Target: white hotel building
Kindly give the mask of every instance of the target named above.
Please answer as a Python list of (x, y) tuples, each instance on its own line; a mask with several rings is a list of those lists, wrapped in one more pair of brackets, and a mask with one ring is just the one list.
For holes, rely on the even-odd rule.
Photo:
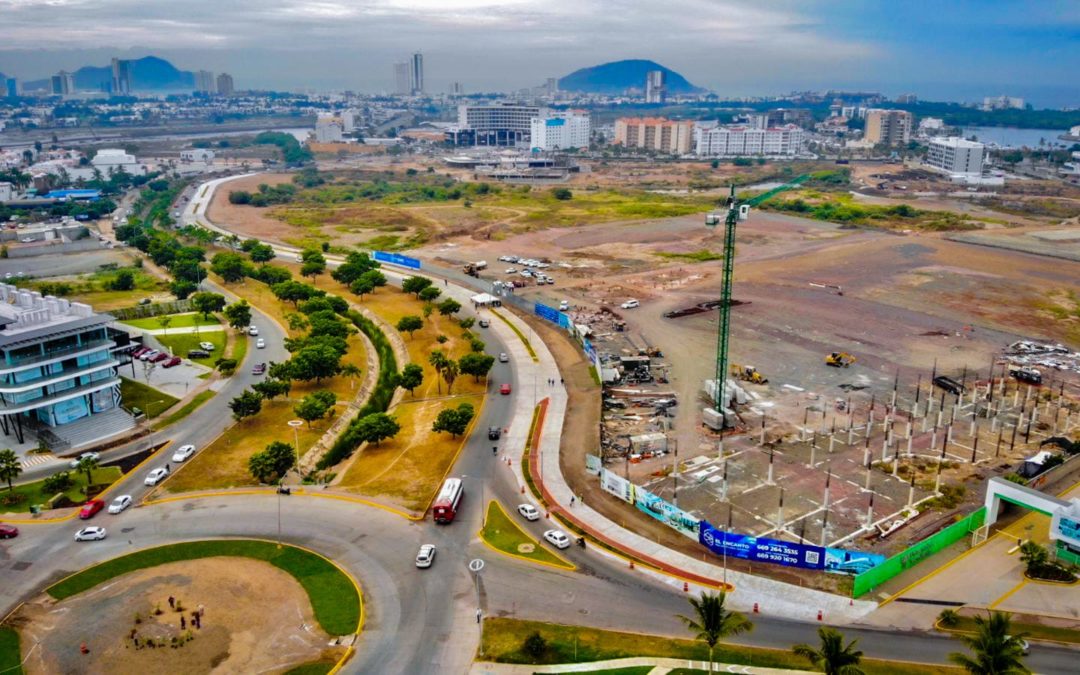
[(588, 113), (580, 111), (551, 112), (547, 116), (535, 117), (530, 120), (530, 143), (532, 149), (544, 151), (566, 150), (571, 148), (588, 149), (590, 140), (591, 124)]
[(703, 157), (754, 156), (795, 156), (800, 152), (805, 140), (805, 133), (801, 127), (791, 124), (780, 127), (763, 128), (753, 128), (745, 126), (708, 126), (696, 123), (694, 131), (696, 154)]

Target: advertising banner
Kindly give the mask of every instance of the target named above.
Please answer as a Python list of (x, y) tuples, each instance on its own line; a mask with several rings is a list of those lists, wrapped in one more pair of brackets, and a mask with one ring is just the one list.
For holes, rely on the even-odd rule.
[(881, 555), (816, 546), (736, 533), (726, 533), (714, 527), (706, 521), (700, 521), (699, 542), (715, 553), (748, 560), (839, 573), (858, 574), (884, 562), (885, 558)]
[(697, 540), (700, 521), (689, 514), (668, 503), (658, 496), (639, 486), (635, 486), (634, 492), (635, 500), (635, 505), (638, 509), (662, 522), (688, 537)]
[(534, 304), (534, 313), (538, 316), (559, 326), (569, 331), (573, 329), (569, 315), (559, 311), (558, 309), (538, 302)]
[(421, 269), (421, 260), (400, 254), (378, 251), (372, 251), (372, 259), (378, 262), (396, 265), (412, 269)]
[(587, 453), (585, 457), (586, 461), (586, 472), (592, 475), (600, 475), (602, 468), (602, 462), (601, 457)]
[(601, 483), (602, 489), (629, 503), (634, 504), (634, 486), (626, 479), (607, 469), (601, 469)]

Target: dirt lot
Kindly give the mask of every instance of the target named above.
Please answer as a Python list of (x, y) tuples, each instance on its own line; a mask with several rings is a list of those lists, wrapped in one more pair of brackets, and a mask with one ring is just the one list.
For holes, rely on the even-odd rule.
[[(268, 564), (244, 558), (213, 558), (165, 565), (132, 573), (59, 603), (45, 595), (24, 606), (12, 621), (20, 629), (28, 673), (202, 673), (281, 672), (299, 664), (336, 657), (329, 638), (314, 620), (311, 605), (302, 587), (288, 574)], [(202, 606), (205, 612), (199, 630), (190, 626), (191, 612)], [(169, 607), (168, 597), (177, 597), (186, 611), (178, 612)], [(172, 639), (190, 635), (191, 639), (176, 647), (170, 646)], [(148, 638), (167, 645), (154, 648), (145, 646)], [(90, 653), (81, 655), (79, 645), (85, 643)], [(139, 635), (139, 649), (130, 636)], [(183, 616), (187, 627), (179, 626)]]

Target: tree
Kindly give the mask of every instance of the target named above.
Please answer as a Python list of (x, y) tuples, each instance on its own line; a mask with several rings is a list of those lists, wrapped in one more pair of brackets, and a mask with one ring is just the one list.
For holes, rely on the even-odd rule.
[(206, 292), (197, 292), (191, 298), (192, 305), (208, 319), (213, 312), (221, 311), (226, 306), (226, 300), (224, 296), (218, 293)]
[(722, 638), (751, 631), (754, 625), (741, 613), (730, 611), (725, 608), (726, 593), (711, 594), (703, 592), (699, 598), (687, 598), (694, 610), (694, 618), (681, 615), (676, 616), (695, 634), (695, 638), (706, 643), (709, 650), (709, 672), (712, 673), (713, 661), (713, 652), (716, 645)]
[(450, 298), (448, 298), (437, 305), (439, 313), (444, 316), (451, 316), (460, 311), (462, 307), (460, 303)]
[(117, 273), (106, 285), (108, 290), (121, 291), (129, 291), (135, 289), (135, 275), (133, 270), (127, 269), (120, 269)]
[[(429, 355), (429, 363), (436, 371), (440, 378), (444, 369), (449, 361), (445, 353), (441, 350), (433, 350)], [(438, 393), (441, 395), (441, 380), (437, 380)]]
[(548, 645), (546, 639), (537, 631), (535, 631), (527, 636), (523, 643), (523, 651), (531, 657), (535, 661), (539, 661), (546, 653), (548, 649)]
[(303, 315), (295, 313), (288, 313), (284, 316), (287, 322), (290, 330), (297, 332), (305, 331), (309, 325), (307, 320)]
[(294, 407), (294, 411), (298, 417), (306, 422), (310, 428), (311, 422), (325, 417), (332, 411), (337, 399), (335, 393), (323, 390), (307, 395)]
[(419, 299), (425, 302), (431, 302), (438, 298), (441, 295), (442, 291), (436, 287), (432, 286), (429, 286), (421, 290), (418, 295)]
[(818, 633), (820, 640), (820, 649), (815, 649), (809, 645), (803, 644), (795, 645), (792, 650), (794, 654), (808, 659), (813, 666), (828, 675), (863, 675), (864, 671), (859, 666), (863, 652), (854, 648), (858, 640), (853, 640), (845, 647), (843, 635), (838, 631), (832, 628), (823, 626), (818, 629)]
[(405, 365), (399, 375), (398, 382), (398, 386), (403, 389), (409, 391), (410, 395), (414, 395), (414, 389), (420, 386), (423, 381), (423, 370), (421, 366), (415, 363), (411, 363)]
[(440, 411), (432, 427), (432, 432), (448, 432), (454, 438), (465, 433), (474, 415), (474, 407), (469, 403), (462, 403), (456, 408), (446, 408)]
[(442, 377), (448, 384), (448, 394), (450, 394), (452, 389), (452, 385), (460, 373), (460, 367), (458, 362), (449, 358), (442, 370)]
[(91, 455), (83, 455), (79, 460), (77, 466), (77, 470), (86, 474), (87, 480), (87, 488), (93, 484), (92, 477), (92, 471), (100, 466), (97, 458)]
[(364, 279), (357, 279), (349, 287), (352, 292), (360, 297), (362, 301), (365, 295), (374, 292), (375, 288), (374, 284), (370, 280)]
[(321, 263), (312, 261), (302, 263), (300, 274), (305, 277), (311, 277), (313, 278), (325, 272), (326, 267), (325, 263)]
[(472, 317), (467, 317), (458, 321), (458, 325), (465, 331), (468, 332), (475, 324), (475, 319)]
[(363, 373), (362, 369), (354, 364), (344, 364), (341, 368), (339, 374), (344, 377), (350, 378), (351, 383), (350, 388), (354, 388), (354, 380), (362, 375)]
[(240, 421), (247, 417), (253, 416), (257, 414), (261, 411), (262, 397), (256, 392), (249, 390), (245, 390), (242, 394), (232, 399), (228, 404), (233, 413), (234, 420)]
[(275, 478), (282, 478), (289, 470), (295, 466), (296, 458), (296, 450), (292, 445), (281, 441), (273, 441), (263, 451), (252, 455), (249, 459), (249, 472), (261, 483), (270, 483)]
[(184, 280), (175, 280), (170, 285), (170, 291), (177, 299), (184, 300), (197, 290), (198, 286), (195, 282)]
[(165, 335), (167, 335), (167, 328), (171, 323), (173, 317), (168, 315), (162, 315), (157, 318), (157, 322), (163, 330)]
[(402, 291), (413, 294), (419, 298), (419, 293), (433, 284), (432, 280), (426, 277), (414, 276), (406, 277), (402, 282)]
[(376, 269), (372, 269), (360, 275), (358, 281), (366, 281), (376, 288), (385, 286), (387, 284), (387, 280), (384, 274), (380, 271)]
[(949, 660), (973, 675), (1025, 675), (1031, 672), (1023, 663), (1023, 639), (1026, 634), (1012, 634), (1010, 614), (999, 612), (988, 612), (988, 617), (976, 616), (974, 620), (976, 625), (974, 634), (970, 635), (962, 634), (957, 637), (972, 651), (972, 656), (961, 653), (949, 653)]
[(332, 377), (340, 372), (340, 364), (341, 354), (327, 344), (312, 344), (301, 349), (290, 359), (291, 365), (290, 369), (295, 380), (308, 381), (315, 379), (317, 384), (324, 378)]
[(215, 254), (211, 261), (211, 270), (216, 274), (222, 277), (225, 282), (230, 283), (241, 281), (246, 275), (248, 267), (246, 262), (243, 257), (236, 253), (226, 252)]
[(395, 418), (385, 413), (373, 413), (358, 420), (356, 428), (359, 440), (373, 443), (377, 446), (382, 440), (395, 436), (400, 430), (400, 426)]
[(461, 374), (473, 375), (475, 382), (479, 382), (481, 377), (486, 377), (495, 362), (495, 357), (485, 354), (473, 352), (462, 356), (458, 363)]
[(8, 484), (9, 491), (13, 489), (13, 482), (23, 471), (23, 466), (15, 452), (10, 449), (0, 450), (0, 479)]
[(252, 313), (251, 309), (246, 300), (241, 300), (224, 308), (223, 312), (228, 322), (229, 326), (235, 329), (242, 330), (251, 324)]
[(267, 244), (258, 243), (249, 250), (249, 257), (254, 262), (268, 262), (276, 257), (276, 255), (272, 247)]
[(416, 330), (420, 330), (423, 326), (423, 321), (420, 316), (411, 315), (407, 315), (400, 318), (396, 325), (396, 329), (400, 332), (408, 332), (411, 338)]
[(320, 294), (319, 290), (312, 286), (295, 280), (289, 280), (272, 285), (271, 290), (276, 297), (281, 300), (291, 302), (297, 307), (300, 301), (307, 300)]
[(1028, 574), (1047, 564), (1049, 560), (1049, 553), (1043, 546), (1033, 541), (1027, 541), (1020, 546), (1021, 560), (1026, 566)]
[(70, 489), (74, 485), (74, 481), (67, 471), (63, 471), (48, 477), (43, 480), (43, 486), (45, 493), (54, 494), (65, 492)]
[(371, 259), (367, 253), (354, 251), (348, 254), (346, 261), (331, 273), (331, 277), (335, 280), (345, 285), (350, 285), (357, 280), (366, 272), (378, 268), (379, 264)]
[(279, 396), (287, 396), (291, 389), (291, 382), (287, 380), (283, 380), (274, 378), (269, 378), (252, 384), (252, 389), (257, 393), (265, 400), (272, 400)]
[(552, 188), (551, 192), (552, 196), (557, 200), (568, 200), (572, 199), (572, 193), (570, 189), (563, 187)]
[(260, 483), (270, 483), (274, 476), (275, 472), (272, 459), (265, 451), (255, 453), (249, 458), (248, 465), (249, 473)]

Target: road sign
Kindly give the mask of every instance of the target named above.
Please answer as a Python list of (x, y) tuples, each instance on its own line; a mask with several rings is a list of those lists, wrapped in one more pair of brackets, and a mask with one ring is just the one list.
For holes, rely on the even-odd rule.
[(479, 573), (485, 567), (485, 562), (481, 559), (473, 559), (468, 563), (469, 570), (475, 573)]

